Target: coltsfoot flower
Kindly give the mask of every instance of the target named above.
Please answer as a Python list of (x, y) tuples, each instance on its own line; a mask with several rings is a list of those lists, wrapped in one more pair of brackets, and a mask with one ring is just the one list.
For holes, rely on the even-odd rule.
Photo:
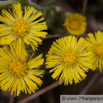
[(44, 60), (42, 57), (42, 54), (41, 54), (33, 59), (29, 59), (28, 56), (29, 55), (25, 53), (18, 54), (18, 48), (13, 48), (13, 46), (10, 46), (10, 49), (8, 46), (4, 46), (6, 47), (0, 48), (0, 62), (1, 60), (0, 65), (0, 85), (2, 90), (5, 91), (10, 91), (12, 95), (14, 93), (15, 96), (19, 96), (20, 92), (23, 92), (31, 94), (31, 93), (36, 91), (38, 88), (39, 85), (40, 87), (42, 83), (42, 79), (41, 81), (40, 77), (43, 77), (44, 71), (45, 70), (36, 69), (42, 65)]
[(80, 38), (77, 43), (77, 38), (73, 36), (74, 37), (70, 36), (65, 37), (57, 40), (55, 40), (57, 41), (52, 43), (51, 47), (46, 56), (46, 68), (50, 68), (51, 70), (49, 71), (50, 73), (53, 72), (52, 77), (52, 78), (57, 80), (59, 78), (60, 83), (61, 85), (62, 81), (64, 81), (64, 85), (68, 85), (69, 83), (72, 84), (73, 82), (78, 83), (84, 79), (85, 79), (86, 75), (85, 73), (89, 70), (89, 68), (91, 69), (92, 67), (91, 62), (92, 62), (90, 58), (91, 52), (90, 52), (86, 49), (88, 45), (88, 43), (85, 39), (81, 38)]
[(28, 45), (30, 44), (32, 47), (34, 51), (40, 43), (41, 45), (42, 39), (41, 41), (41, 37), (45, 38), (47, 34), (48, 33), (42, 30), (47, 30), (47, 27), (46, 22), (45, 22), (43, 17), (40, 16), (42, 16), (42, 12), (38, 11), (32, 7), (25, 7), (24, 14), (21, 8), (21, 4), (17, 3), (18, 4), (15, 4), (11, 12), (11, 10), (6, 11), (8, 10), (4, 9), (1, 11), (0, 20), (3, 24), (0, 24), (0, 44), (2, 45), (6, 44), (10, 45), (8, 44), (15, 42), (14, 44), (17, 44), (17, 42), (20, 48), (21, 46), (21, 44), (26, 43)]
[(88, 35), (87, 39), (89, 42), (90, 43), (88, 47), (89, 50), (92, 51), (93, 55), (91, 60), (93, 61), (93, 70), (95, 70), (99, 69), (101, 73), (103, 69), (103, 32), (98, 31), (97, 33), (96, 31), (94, 36), (92, 33), (88, 33), (87, 35)]
[(67, 16), (65, 21), (63, 25), (64, 25), (67, 30), (70, 34), (78, 36), (83, 34), (84, 32), (85, 34), (86, 28), (86, 24), (87, 26), (86, 19), (86, 18), (80, 14), (76, 13), (72, 14), (74, 13), (69, 13), (71, 14)]

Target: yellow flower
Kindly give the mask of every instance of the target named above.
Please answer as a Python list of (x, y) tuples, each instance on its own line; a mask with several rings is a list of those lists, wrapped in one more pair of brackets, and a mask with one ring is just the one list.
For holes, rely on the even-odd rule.
[(83, 34), (84, 33), (86, 29), (86, 24), (87, 26), (85, 19), (86, 21), (86, 18), (80, 14), (76, 13), (72, 14), (74, 13), (69, 13), (71, 14), (67, 16), (65, 21), (63, 25), (66, 27), (67, 31), (73, 35), (74, 35), (78, 36)]
[(45, 56), (47, 57), (46, 60), (46, 68), (53, 68), (50, 71), (50, 73), (53, 72), (52, 77), (52, 78), (57, 80), (59, 78), (60, 83), (61, 85), (62, 81), (64, 81), (64, 85), (68, 85), (69, 83), (72, 84), (74, 79), (75, 84), (76, 83), (79, 83), (79, 81), (82, 81), (86, 76), (85, 72), (89, 71), (88, 70), (88, 68), (92, 68), (91, 62), (90, 59), (91, 52), (87, 51), (87, 49), (86, 49), (88, 45), (87, 41), (84, 39), (82, 38), (81, 37), (77, 43), (77, 38), (73, 36), (74, 37), (70, 36), (68, 36), (66, 37), (56, 40), (56, 42), (53, 42), (53, 43), (47, 55)]
[(23, 92), (31, 94), (33, 92), (38, 89), (38, 85), (41, 86), (42, 82), (43, 81), (39, 78), (42, 77), (43, 77), (44, 71), (45, 70), (39, 70), (38, 67), (43, 64), (44, 59), (42, 58), (42, 54), (39, 55), (33, 59), (29, 59), (28, 56), (27, 51), (24, 55), (24, 53), (18, 54), (18, 48), (13, 48), (12, 44), (9, 49), (8, 45), (2, 48), (0, 48), (0, 62), (1, 60), (0, 65), (0, 85), (2, 90), (5, 91), (10, 91), (12, 95), (14, 93), (15, 96), (19, 96), (20, 92)]
[(3, 24), (0, 24), (0, 43), (1, 45), (13, 43), (13, 42), (18, 43), (19, 47), (21, 47), (21, 44), (26, 43), (28, 45), (30, 44), (32, 47), (34, 51), (38, 45), (42, 43), (41, 37), (46, 37), (47, 33), (48, 32), (42, 31), (47, 29), (46, 22), (45, 22), (43, 17), (41, 17), (42, 15), (43, 14), (39, 11), (38, 11), (32, 7), (25, 7), (25, 12), (24, 14), (21, 8), (21, 4), (17, 3), (18, 4), (15, 4), (11, 12), (11, 10), (6, 11), (8, 10), (4, 9), (1, 11), (0, 20)]
[(97, 33), (96, 31), (94, 36), (92, 33), (88, 33), (87, 36), (88, 34), (88, 38), (87, 39), (90, 43), (88, 47), (89, 50), (92, 51), (93, 55), (91, 60), (93, 61), (93, 70), (99, 69), (101, 73), (103, 69), (103, 32), (98, 31)]

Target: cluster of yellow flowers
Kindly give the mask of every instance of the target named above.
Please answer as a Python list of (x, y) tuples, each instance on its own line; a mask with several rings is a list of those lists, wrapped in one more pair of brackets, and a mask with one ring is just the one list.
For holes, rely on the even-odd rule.
[(27, 93), (31, 94), (31, 92), (36, 92), (34, 91), (38, 89), (38, 86), (41, 86), (42, 82), (43, 81), (39, 78), (42, 77), (43, 77), (44, 71), (45, 70), (36, 69), (42, 65), (44, 61), (44, 59), (42, 58), (42, 54), (34, 58), (30, 57), (30, 59), (25, 47), (25, 44), (29, 45), (30, 44), (34, 52), (37, 48), (40, 43), (41, 45), (42, 40), (39, 38), (41, 37), (45, 38), (47, 34), (47, 32), (42, 31), (47, 29), (46, 21), (45, 23), (43, 16), (42, 18), (42, 13), (36, 10), (32, 7), (25, 7), (25, 14), (23, 14), (23, 12), (21, 8), (21, 4), (17, 3), (18, 4), (15, 4), (12, 11), (4, 9), (1, 11), (0, 20), (3, 23), (1, 24), (0, 25), (0, 45), (6, 45), (2, 48), (0, 48), (0, 85), (2, 90), (7, 91), (11, 91), (11, 94), (15, 93), (13, 94), (18, 97), (21, 91)]
[[(3, 24), (0, 24), (0, 45), (4, 45), (4, 47), (0, 49), (0, 86), (3, 91), (9, 91), (16, 96), (20, 96), (19, 95), (21, 91), (27, 93), (31, 94), (33, 92), (38, 89), (38, 85), (41, 86), (42, 82), (41, 78), (39, 77), (43, 77), (44, 71), (44, 70), (37, 69), (43, 64), (44, 60), (41, 54), (34, 58), (32, 57), (29, 58), (28, 54), (26, 50), (25, 44), (29, 45), (30, 44), (34, 52), (42, 41), (39, 37), (45, 38), (47, 34), (48, 33), (42, 30), (47, 30), (47, 26), (42, 15), (42, 13), (36, 10), (32, 7), (25, 7), (24, 12), (25, 10), (25, 15), (23, 12), (19, 3), (18, 3), (16, 4), (15, 4), (12, 11), (10, 10), (3, 9), (0, 16), (0, 20)], [(102, 73), (103, 63), (103, 33), (99, 31), (94, 34), (90, 33), (89, 33), (87, 38), (83, 40), (82, 36), (79, 40), (74, 36), (67, 36), (63, 38), (61, 38), (55, 41), (51, 46), (51, 47), (46, 56), (46, 68), (51, 68), (50, 72), (53, 72), (52, 77), (54, 79), (58, 79), (58, 77), (61, 84), (64, 80), (64, 85), (72, 84), (73, 82), (78, 83), (83, 80), (88, 75), (84, 74), (90, 69), (95, 70), (98, 68)], [(85, 32), (86, 26), (86, 22), (84, 22), (85, 18), (76, 13), (74, 18), (73, 19), (73, 14), (70, 14), (67, 18), (66, 22), (64, 24), (66, 27), (68, 31), (75, 35), (79, 35)], [(85, 26), (81, 26), (80, 23), (84, 25)], [(68, 23), (69, 21), (69, 25), (67, 25)], [(74, 19), (76, 18), (77, 20)], [(76, 22), (79, 21), (81, 22)], [(73, 30), (70, 29), (72, 28)]]
[(63, 80), (64, 81), (64, 85), (72, 84), (74, 79), (75, 84), (76, 83), (80, 83), (78, 82), (82, 80), (86, 77), (85, 71), (86, 72), (90, 69), (94, 71), (95, 70), (99, 68), (100, 72), (102, 72), (103, 68), (103, 32), (98, 31), (98, 32), (95, 33), (95, 37), (92, 33), (88, 33), (88, 37), (85, 39), (84, 39), (81, 37), (77, 42), (77, 38), (73, 36), (69, 36), (56, 40), (56, 42), (53, 42), (53, 43), (47, 55), (46, 66), (48, 68), (54, 68), (50, 70), (50, 72), (54, 72), (52, 76), (53, 79), (57, 79), (59, 78), (61, 84)]

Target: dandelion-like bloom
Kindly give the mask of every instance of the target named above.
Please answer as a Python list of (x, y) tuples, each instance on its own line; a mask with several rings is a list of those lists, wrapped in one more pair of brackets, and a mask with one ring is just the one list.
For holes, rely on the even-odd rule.
[[(36, 69), (42, 65), (44, 60), (42, 57), (42, 54), (39, 55), (33, 59), (28, 59), (28, 55), (27, 52), (25, 53), (18, 54), (18, 48), (13, 48), (13, 46), (10, 46), (10, 48), (6, 46), (2, 48), (0, 48), (0, 62), (1, 60), (0, 65), (0, 85), (2, 90), (5, 91), (10, 91), (12, 95), (14, 93), (15, 96), (19, 96), (19, 95), (21, 91), (27, 93), (31, 94), (31, 93), (36, 91), (38, 88), (38, 86), (41, 86), (42, 82), (43, 81), (39, 78), (42, 77), (43, 77), (44, 71), (45, 70)], [(11, 51), (10, 49), (11, 47)]]
[(87, 68), (92, 68), (92, 66), (90, 62), (91, 62), (90, 59), (91, 52), (90, 52), (87, 50), (86, 49), (88, 45), (87, 41), (84, 39), (82, 38), (81, 37), (77, 43), (77, 38), (73, 36), (74, 37), (70, 36), (68, 36), (66, 37), (56, 40), (56, 42), (53, 42), (53, 43), (47, 55), (45, 56), (47, 57), (46, 60), (46, 66), (47, 68), (51, 68), (50, 73), (53, 72), (52, 77), (52, 78), (57, 80), (59, 78), (60, 83), (61, 85), (62, 81), (64, 81), (64, 85), (68, 85), (69, 83), (72, 84), (74, 79), (75, 84), (76, 83), (80, 83), (78, 82), (83, 80), (84, 78), (85, 80), (86, 74), (85, 74), (89, 69)]
[(17, 3), (18, 4), (15, 4), (11, 12), (11, 10), (6, 11), (8, 10), (4, 9), (1, 11), (0, 20), (3, 24), (0, 24), (0, 43), (1, 45), (8, 44), (8, 45), (13, 42), (15, 42), (14, 44), (20, 45), (18, 46), (21, 47), (21, 44), (26, 43), (28, 45), (30, 44), (32, 47), (34, 51), (38, 45), (41, 44), (42, 41), (40, 37), (46, 37), (47, 34), (48, 33), (42, 30), (47, 30), (47, 27), (46, 22), (45, 22), (43, 17), (40, 16), (42, 16), (42, 12), (38, 11), (32, 7), (28, 6), (29, 7), (25, 7), (24, 14), (21, 8), (21, 4)]
[(65, 21), (63, 25), (64, 25), (69, 33), (73, 35), (77, 35), (77, 36), (81, 35), (85, 32), (86, 28), (86, 24), (87, 26), (85, 19), (86, 21), (86, 18), (80, 14), (76, 13), (72, 14), (74, 13), (69, 13), (71, 14), (67, 16)]
[(96, 31), (94, 36), (92, 33), (88, 33), (87, 36), (88, 34), (88, 38), (87, 39), (90, 43), (88, 47), (89, 50), (92, 51), (93, 55), (91, 60), (93, 61), (93, 70), (99, 69), (101, 73), (103, 69), (103, 32), (98, 31), (97, 33)]

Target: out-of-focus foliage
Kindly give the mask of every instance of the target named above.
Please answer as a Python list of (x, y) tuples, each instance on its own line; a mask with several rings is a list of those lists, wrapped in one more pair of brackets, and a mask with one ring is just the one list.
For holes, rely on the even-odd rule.
[(7, 8), (11, 8), (13, 5), (14, 4), (18, 2), (21, 3), (22, 6), (24, 6), (28, 5), (28, 1), (26, 0), (11, 0), (7, 1), (0, 1), (0, 9)]
[(57, 0), (46, 0), (43, 5), (43, 7), (45, 7), (49, 5), (55, 1)]

